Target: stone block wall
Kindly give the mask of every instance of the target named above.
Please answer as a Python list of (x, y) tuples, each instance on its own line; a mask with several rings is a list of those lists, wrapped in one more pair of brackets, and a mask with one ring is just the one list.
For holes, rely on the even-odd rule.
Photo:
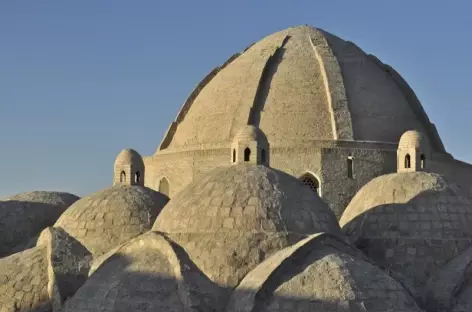
[[(339, 220), (345, 208), (359, 189), (375, 177), (388, 173), (396, 172), (396, 151), (390, 151), (386, 150), (361, 148), (325, 148), (321, 151), (322, 165), (322, 177), (324, 190), (322, 194), (323, 199), (328, 202)], [(353, 157), (352, 163), (353, 167), (352, 174), (352, 178), (348, 176), (348, 155)]]
[[(320, 182), (320, 195), (328, 203), (339, 218), (349, 202), (359, 189), (373, 178), (383, 174), (396, 172), (396, 149), (394, 145), (375, 148), (372, 144), (363, 144), (351, 143), (344, 147), (339, 144), (302, 144), (291, 146), (287, 146), (275, 144), (269, 148), (271, 162), (270, 167), (283, 171), (298, 178), (307, 173), (314, 175)], [(171, 198), (190, 183), (217, 167), (230, 166), (232, 158), (230, 144), (226, 147), (218, 147), (199, 150), (182, 151), (173, 153), (162, 153), (144, 158), (146, 169), (146, 186), (159, 191), (159, 183), (163, 177), (167, 178), (170, 184), (170, 194)], [(347, 162), (348, 156), (353, 156), (353, 178), (348, 177), (347, 170)]]

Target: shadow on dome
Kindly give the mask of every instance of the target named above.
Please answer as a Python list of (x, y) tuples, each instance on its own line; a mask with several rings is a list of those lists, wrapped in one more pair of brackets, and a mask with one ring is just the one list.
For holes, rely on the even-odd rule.
[(371, 259), (384, 269), (391, 272), (409, 288), (418, 300), (423, 287), (429, 277), (451, 260), (466, 250), (472, 242), (472, 210), (471, 200), (463, 194), (456, 193), (450, 188), (438, 190), (424, 190), (405, 203), (387, 203), (375, 206), (359, 214), (341, 226), (351, 243), (361, 250)]
[(41, 231), (48, 227), (53, 225), (57, 221), (61, 215), (72, 203), (63, 205), (31, 201), (26, 201), (10, 199), (0, 202), (0, 258), (16, 253), (35, 246), (37, 238)]
[[(364, 311), (374, 309), (378, 311), (420, 311), (408, 292), (398, 283), (374, 265), (345, 251), (336, 248), (337, 242), (332, 245), (328, 241), (337, 238), (332, 237), (321, 241), (312, 240), (294, 253), (284, 254), (269, 271), (265, 265), (261, 271), (256, 270), (247, 280), (254, 281), (253, 286), (247, 287), (241, 283), (238, 287), (227, 287), (213, 283), (190, 259), (183, 249), (173, 249), (178, 255), (178, 261), (173, 263), (172, 255), (162, 250), (151, 250), (145, 241), (136, 240), (135, 248), (117, 253), (104, 262), (77, 293), (66, 302), (62, 311), (67, 312), (90, 311), (186, 311), (193, 309), (200, 311), (296, 311)], [(309, 278), (317, 274), (320, 274), (319, 278)], [(270, 266), (273, 261), (269, 261), (264, 264)], [(312, 249), (315, 245), (325, 247)], [(259, 280), (264, 281), (259, 288)], [(162, 234), (151, 234), (147, 237)]]

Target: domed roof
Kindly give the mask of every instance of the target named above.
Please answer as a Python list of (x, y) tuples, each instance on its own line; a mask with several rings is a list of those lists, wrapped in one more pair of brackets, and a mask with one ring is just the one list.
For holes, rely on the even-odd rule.
[(45, 228), (54, 224), (61, 214), (72, 204), (80, 198), (72, 194), (62, 192), (32, 191), (4, 198), (0, 203), (0, 258), (14, 252), (23, 250), (29, 242)]
[(350, 235), (353, 241), (373, 259), (382, 266), (387, 267), (400, 274), (408, 284), (414, 287), (419, 287), (431, 273), (456, 256), (468, 247), (472, 238), (472, 201), (460, 186), (449, 181), (437, 174), (422, 172), (403, 172), (381, 176), (374, 179), (359, 190), (346, 209), (340, 220), (340, 224), (346, 234)]
[(116, 185), (83, 198), (72, 205), (59, 219), (56, 223), (54, 227), (61, 227), (70, 235), (80, 242), (96, 257), (108, 251), (114, 247), (150, 229), (156, 217), (169, 200), (165, 195), (145, 187), (134, 185)]
[(245, 141), (249, 140), (251, 141), (266, 140), (265, 134), (258, 128), (252, 125), (247, 125), (245, 126), (239, 130), (234, 139), (236, 141)]
[(417, 312), (421, 311), (406, 289), (389, 275), (366, 259), (357, 255), (340, 244), (332, 245), (321, 236), (308, 242), (302, 241), (275, 254), (258, 266), (246, 276), (234, 291), (226, 311), (230, 312), (271, 311), (406, 311)]
[(430, 122), (415, 94), (404, 80), (390, 67), (382, 63), (375, 57), (368, 55), (352, 43), (339, 38), (325, 31), (308, 26), (299, 26), (286, 29), (268, 36), (247, 48), (244, 52), (233, 55), (225, 64), (215, 69), (202, 80), (190, 95), (162, 142), (160, 149), (185, 147), (195, 145), (231, 142), (239, 130), (248, 123), (259, 127), (266, 135), (270, 142), (301, 140), (352, 140), (390, 142), (396, 144), (404, 132), (410, 129), (418, 129), (427, 134), (434, 148), (443, 151), (443, 146), (435, 128)]
[(242, 164), (229, 167), (218, 168), (192, 183), (174, 197), (163, 210), (156, 220), (152, 230), (170, 233), (206, 233), (220, 231), (258, 232), (276, 232), (306, 234), (322, 232), (339, 233), (339, 228), (336, 218), (328, 206), (317, 195), (295, 178), (283, 172), (258, 165), (250, 165)]
[(418, 149), (423, 148), (427, 148), (428, 146), (427, 138), (421, 133), (419, 131), (413, 130), (409, 130), (404, 133), (401, 137), (399, 143), (399, 149), (403, 149), (416, 148)]
[(144, 166), (143, 160), (140, 154), (134, 150), (132, 149), (125, 149), (120, 152), (116, 158), (115, 163), (115, 165), (138, 164)]

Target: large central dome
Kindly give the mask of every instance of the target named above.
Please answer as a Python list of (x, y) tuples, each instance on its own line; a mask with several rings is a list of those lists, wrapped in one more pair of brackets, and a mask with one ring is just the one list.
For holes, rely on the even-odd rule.
[(404, 131), (416, 129), (426, 134), (435, 150), (443, 152), (443, 146), (435, 128), (430, 122), (414, 93), (404, 80), (390, 67), (381, 63), (375, 56), (368, 55), (352, 43), (343, 40), (322, 30), (307, 26), (300, 26), (281, 31), (264, 38), (241, 53), (233, 55), (226, 63), (209, 73), (192, 92), (163, 140), (159, 149), (188, 147), (198, 145), (231, 142), (239, 129), (248, 124), (258, 126), (267, 136), (270, 143), (292, 141), (327, 140), (351, 140), (389, 142), (396, 143)]

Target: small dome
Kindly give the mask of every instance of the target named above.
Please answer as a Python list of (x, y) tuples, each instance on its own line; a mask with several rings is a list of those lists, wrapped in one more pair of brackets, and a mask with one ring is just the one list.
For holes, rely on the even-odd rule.
[(428, 145), (427, 139), (421, 132), (414, 130), (409, 130), (404, 133), (401, 137), (398, 145), (399, 149), (408, 149), (412, 148), (419, 149), (423, 149), (428, 148), (429, 144)]
[(132, 149), (125, 149), (120, 152), (116, 158), (115, 162), (115, 166), (120, 165), (135, 164), (140, 166), (144, 166), (143, 160), (140, 154), (134, 150)]
[(206, 233), (220, 231), (258, 232), (276, 232), (306, 234), (322, 232), (339, 233), (339, 228), (336, 218), (328, 206), (315, 194), (297, 179), (283, 172), (258, 165), (241, 165), (215, 169), (202, 178), (192, 183), (172, 199), (156, 220), (152, 230), (170, 233)]
[(169, 200), (165, 195), (145, 187), (134, 185), (117, 185), (85, 197), (73, 204), (59, 219), (56, 223), (54, 227), (61, 227), (70, 235), (83, 244), (94, 256), (98, 256), (140, 234), (150, 229), (156, 217)]
[(12, 253), (23, 250), (29, 244), (32, 239), (48, 226), (52, 226), (67, 208), (80, 198), (76, 196), (68, 193), (61, 192), (33, 191), (4, 198), (0, 203), (0, 258)]
[(263, 140), (263, 141), (267, 142), (267, 139), (264, 133), (258, 128), (252, 125), (246, 125), (235, 135), (234, 140), (235, 141), (259, 141)]
[(381, 176), (374, 179), (359, 190), (346, 209), (340, 220), (343, 231), (350, 236), (357, 246), (380, 265), (391, 269), (396, 272), (412, 287), (418, 289), (430, 274), (463, 251), (469, 245), (472, 238), (472, 201), (459, 185), (450, 182), (440, 175), (422, 172), (404, 172)]

